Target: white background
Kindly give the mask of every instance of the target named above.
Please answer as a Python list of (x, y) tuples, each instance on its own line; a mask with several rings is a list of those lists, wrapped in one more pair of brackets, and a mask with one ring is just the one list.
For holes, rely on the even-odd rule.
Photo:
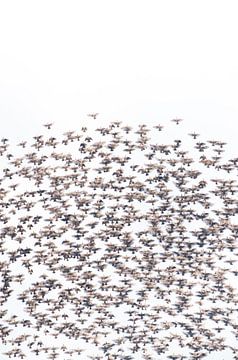
[(175, 117), (183, 117), (188, 131), (197, 131), (202, 133), (203, 137), (224, 139), (230, 143), (228, 149), (232, 154), (237, 153), (236, 132), (238, 117), (237, 86), (238, 82), (238, 59), (237, 42), (238, 26), (236, 6), (238, 1), (200, 0), (154, 0), (89, 0), (79, 1), (43, 0), (39, 1), (31, 0), (0, 0), (0, 115), (1, 135), (20, 140), (42, 131), (42, 123), (53, 121), (56, 127), (65, 131), (69, 129), (78, 130), (85, 122), (94, 121), (86, 116), (90, 112), (100, 112), (97, 123), (114, 120), (121, 120), (128, 123), (160, 123), (165, 124)]
[(117, 1), (109, 0), (65, 1), (57, 0), (25, 1), (8, 0), (0, 2), (0, 111), (1, 133), (5, 136), (21, 138), (40, 131), (42, 122), (52, 121), (59, 127), (77, 129), (86, 118), (88, 112), (100, 112), (99, 122), (119, 119), (128, 122), (160, 122), (165, 123), (175, 116), (184, 118), (189, 129), (211, 134), (215, 133), (235, 146), (236, 140), (235, 133), (238, 116), (237, 89), (238, 79), (238, 63), (237, 40), (238, 29), (236, 1), (151, 0), (123, 0)]

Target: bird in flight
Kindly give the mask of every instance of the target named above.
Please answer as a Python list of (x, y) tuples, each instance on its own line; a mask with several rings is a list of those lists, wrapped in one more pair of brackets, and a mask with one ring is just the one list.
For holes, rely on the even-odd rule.
[(184, 120), (180, 118), (174, 118), (176, 119), (172, 119), (171, 121), (176, 123), (177, 125), (182, 121)]
[(100, 114), (98, 113), (91, 113), (89, 114), (88, 115), (88, 116), (94, 118), (92, 119), (96, 119), (96, 117)]
[(42, 126), (46, 127), (47, 129), (51, 129), (51, 128), (53, 124), (54, 123), (47, 123)]
[(154, 128), (160, 131), (163, 129), (163, 126), (159, 124), (155, 126), (154, 127)]
[(195, 139), (199, 136), (199, 134), (194, 132), (192, 133), (187, 134), (189, 135)]

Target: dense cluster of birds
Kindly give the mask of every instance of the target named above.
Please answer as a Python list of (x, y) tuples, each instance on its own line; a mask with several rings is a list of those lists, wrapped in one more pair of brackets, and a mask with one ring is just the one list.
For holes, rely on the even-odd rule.
[[(96, 127), (90, 132), (86, 126), (76, 131), (70, 131), (55, 137), (53, 124), (45, 124), (41, 134), (20, 143), (14, 148), (8, 139), (2, 138), (0, 146), (1, 166), (0, 189), (0, 343), (1, 359), (15, 358), (24, 359), (91, 359), (95, 360), (166, 359), (200, 359), (224, 351), (230, 351), (233, 359), (238, 359), (238, 293), (235, 285), (238, 279), (237, 258), (238, 215), (237, 182), (238, 158), (225, 159), (225, 143), (217, 140), (201, 140), (198, 133), (186, 134), (187, 140), (175, 139), (163, 144), (165, 127), (159, 124), (149, 127), (145, 124), (130, 126), (114, 120), (106, 126)], [(180, 119), (172, 119), (174, 131), (182, 127)], [(89, 114), (94, 122), (97, 115)]]

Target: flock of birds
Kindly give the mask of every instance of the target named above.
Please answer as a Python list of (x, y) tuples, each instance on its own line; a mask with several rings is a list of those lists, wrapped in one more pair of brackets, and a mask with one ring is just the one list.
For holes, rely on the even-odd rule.
[[(1, 165), (0, 192), (0, 358), (69, 360), (74, 359), (113, 360), (148, 359), (201, 359), (228, 350), (234, 359), (238, 359), (238, 294), (236, 284), (238, 278), (237, 257), (238, 212), (237, 185), (238, 158), (225, 159), (225, 143), (217, 140), (201, 140), (198, 133), (188, 133), (186, 141), (176, 138), (168, 143), (163, 144), (164, 125), (149, 126), (145, 124), (129, 126), (113, 120), (108, 126), (95, 128), (92, 133), (85, 127), (55, 137), (53, 124), (45, 124), (42, 133), (18, 144), (15, 151), (8, 139), (2, 138), (0, 146)], [(173, 119), (174, 132), (181, 127), (181, 119)], [(88, 114), (94, 120), (99, 114)], [(191, 146), (186, 148), (190, 140)]]

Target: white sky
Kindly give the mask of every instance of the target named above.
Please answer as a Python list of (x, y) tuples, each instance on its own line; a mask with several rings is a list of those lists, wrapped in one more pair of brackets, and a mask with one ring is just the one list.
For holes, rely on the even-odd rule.
[(203, 138), (212, 134), (230, 142), (231, 146), (236, 151), (236, 130), (238, 119), (238, 58), (237, 37), (238, 31), (237, 10), (237, 1), (227, 0), (162, 0), (65, 0), (0, 0), (0, 113), (1, 135), (19, 139), (42, 130), (42, 123), (54, 121), (57, 127), (77, 129), (85, 120), (89, 121), (86, 114), (90, 112), (100, 112), (97, 122), (115, 120), (122, 120), (129, 123), (138, 122), (155, 122), (164, 124), (174, 117), (183, 117), (186, 122), (186, 129), (203, 133)]
[(238, 117), (237, 87), (238, 81), (238, 56), (237, 45), (238, 23), (236, 17), (236, 9), (237, 1), (202, 0), (198, 1), (184, 0), (122, 0), (118, 1), (108, 0), (66, 1), (56, 0), (26, 1), (9, 0), (0, 2), (0, 110), (1, 132), (6, 136), (22, 137), (41, 128), (42, 122), (53, 121), (58, 125), (78, 127), (88, 112), (99, 112), (101, 117), (98, 121), (119, 119), (128, 122), (138, 121), (145, 122), (155, 121), (163, 123), (176, 116), (184, 118), (191, 126), (191, 130), (213, 131), (213, 126), (223, 137), (233, 137)]

